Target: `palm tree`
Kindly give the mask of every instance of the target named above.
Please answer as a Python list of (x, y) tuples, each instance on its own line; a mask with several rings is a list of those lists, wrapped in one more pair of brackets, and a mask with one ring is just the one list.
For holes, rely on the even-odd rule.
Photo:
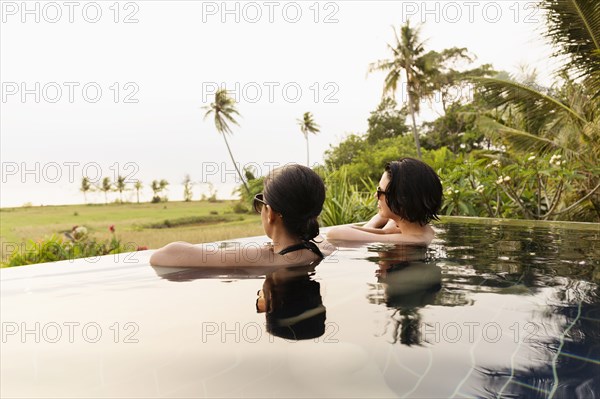
[(239, 113), (235, 107), (235, 101), (228, 94), (226, 89), (219, 89), (215, 94), (215, 98), (214, 102), (207, 106), (203, 107), (207, 111), (203, 119), (207, 119), (210, 115), (214, 115), (214, 121), (217, 132), (221, 134), (225, 142), (228, 151), (235, 168), (247, 192), (251, 193), (232, 154), (231, 149), (227, 140), (227, 134), (233, 134), (229, 124), (239, 125), (235, 119), (235, 115), (239, 116)]
[(134, 182), (134, 187), (136, 191), (137, 199), (137, 203), (139, 204), (140, 202), (139, 197), (139, 193), (143, 186), (142, 182), (138, 180), (136, 180), (135, 184)]
[(89, 191), (91, 191), (92, 187), (90, 181), (87, 177), (83, 177), (82, 180), (81, 184), (80, 191), (82, 191), (84, 195), (84, 202), (87, 203), (87, 197), (86, 193)]
[(160, 184), (158, 180), (153, 180), (151, 184), (151, 189), (152, 189), (154, 196), (153, 194), (152, 202), (155, 203), (160, 202), (160, 198), (159, 196), (161, 189)]
[(103, 191), (105, 196), (105, 203), (107, 204), (108, 202), (107, 197), (107, 193), (112, 190), (113, 186), (111, 182), (109, 177), (105, 177), (104, 179), (103, 177), (101, 188), (100, 186), (100, 191)]
[[(167, 180), (163, 179), (161, 179), (158, 184), (159, 184), (159, 192), (161, 193), (165, 190), (166, 190), (169, 183)], [(166, 195), (160, 199), (166, 202), (167, 201), (167, 197)]]
[(192, 199), (193, 195), (192, 190), (192, 186), (193, 184), (191, 178), (189, 174), (186, 174), (182, 183), (183, 183), (184, 187), (184, 192), (183, 196), (185, 202), (190, 202)]
[(405, 74), (405, 78), (408, 95), (408, 101), (409, 111), (411, 115), (413, 132), (418, 157), (421, 158), (420, 142), (416, 124), (416, 115), (420, 110), (419, 104), (421, 100), (426, 94), (426, 81), (429, 67), (425, 55), (424, 43), (419, 40), (420, 27), (412, 29), (408, 20), (400, 29), (400, 36), (394, 27), (395, 44), (387, 44), (392, 53), (392, 59), (378, 61), (369, 65), (369, 72), (380, 71), (384, 71), (389, 72), (385, 79), (383, 95), (385, 96), (390, 93), (395, 93), (403, 71)]
[(126, 180), (124, 176), (119, 175), (115, 184), (116, 189), (119, 193), (120, 199), (121, 204), (123, 202), (122, 197), (122, 192), (126, 190)]
[(316, 133), (320, 132), (319, 125), (317, 125), (313, 119), (313, 115), (309, 112), (305, 112), (302, 119), (297, 119), (298, 124), (300, 127), (300, 129), (304, 136), (306, 141), (307, 161), (307, 166), (309, 166), (309, 152), (308, 133), (316, 134)]
[(545, 36), (558, 48), (555, 54), (568, 60), (558, 72), (563, 82), (561, 87), (543, 89), (509, 78), (477, 78), (473, 79), (482, 89), (482, 96), (493, 108), (492, 112), (480, 118), (481, 126), (507, 140), (517, 151), (535, 151), (539, 154), (560, 152), (569, 159), (578, 162), (585, 178), (578, 183), (582, 188), (578, 194), (579, 198), (572, 204), (555, 210), (555, 214), (568, 212), (590, 199), (596, 213), (600, 216), (600, 197), (593, 194), (600, 189), (600, 172), (597, 161), (600, 156), (600, 9), (597, 0), (551, 0), (540, 4), (547, 12), (548, 29)]

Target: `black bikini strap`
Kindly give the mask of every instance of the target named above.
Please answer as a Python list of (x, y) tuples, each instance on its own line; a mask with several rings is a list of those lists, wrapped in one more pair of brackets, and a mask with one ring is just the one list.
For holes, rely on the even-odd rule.
[(320, 258), (324, 258), (324, 256), (315, 243), (308, 241), (309, 242), (305, 241), (304, 242), (297, 244), (289, 246), (277, 253), (281, 255), (282, 255), (299, 250), (306, 249), (307, 249), (319, 256)]

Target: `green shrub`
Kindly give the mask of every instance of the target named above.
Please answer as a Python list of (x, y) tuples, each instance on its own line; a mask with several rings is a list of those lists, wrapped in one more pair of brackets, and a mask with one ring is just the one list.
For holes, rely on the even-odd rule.
[(232, 207), (233, 212), (237, 214), (244, 214), (249, 213), (249, 209), (245, 202), (241, 201), (237, 201)]
[[(591, 213), (581, 213), (587, 204), (580, 199), (587, 193), (580, 191), (581, 181), (587, 177), (574, 161), (567, 161), (559, 154), (536, 155), (532, 153), (512, 156), (505, 153), (479, 152), (474, 151), (466, 156), (459, 156), (453, 161), (447, 161), (444, 167), (438, 169), (444, 188), (445, 202), (441, 214), (452, 215), (553, 220), (559, 219), (591, 221), (593, 217)], [(570, 211), (585, 215), (575, 218)]]
[(320, 217), (322, 225), (328, 226), (366, 221), (370, 219), (376, 212), (376, 200), (374, 194), (376, 187), (376, 183), (372, 180), (363, 180), (361, 185), (369, 189), (360, 191), (356, 184), (351, 184), (345, 166), (338, 170), (331, 172), (325, 174), (326, 197), (322, 212)]
[(114, 233), (114, 225), (110, 229), (112, 236), (110, 239), (100, 241), (94, 238), (90, 238), (85, 227), (81, 227), (75, 226), (71, 231), (63, 236), (55, 235), (40, 241), (29, 240), (26, 244), (24, 248), (18, 248), (10, 254), (7, 261), (2, 263), (2, 267), (9, 267), (76, 259), (80, 258), (101, 256), (106, 255), (134, 251), (137, 247), (122, 244), (121, 240), (116, 237)]

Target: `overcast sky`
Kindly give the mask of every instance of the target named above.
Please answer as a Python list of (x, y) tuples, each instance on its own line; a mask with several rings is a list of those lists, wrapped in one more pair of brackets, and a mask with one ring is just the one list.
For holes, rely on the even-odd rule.
[[(177, 1), (89, 2), (3, 2), (0, 32), (1, 132), (2, 187), (0, 205), (82, 203), (84, 198), (78, 189), (81, 178), (123, 175), (144, 182), (143, 199), (151, 198), (150, 181), (164, 178), (170, 182), (169, 199), (182, 199), (181, 181), (187, 172), (196, 183), (193, 194), (196, 200), (207, 187), (203, 182), (213, 182), (221, 198), (229, 197), (235, 184), (233, 169), (222, 138), (217, 134), (211, 120), (204, 121), (202, 106), (209, 104), (216, 87), (224, 83), (237, 98), (240, 124), (229, 139), (234, 154), (241, 165), (256, 164), (263, 173), (279, 163), (306, 162), (305, 141), (295, 121), (306, 111), (311, 111), (322, 132), (310, 138), (311, 163), (322, 162), (324, 151), (350, 133), (365, 132), (369, 114), (380, 100), (384, 74), (366, 74), (369, 63), (389, 56), (386, 44), (393, 41), (392, 25), (398, 27), (405, 21), (423, 23), (422, 38), (427, 40), (427, 49), (439, 50), (449, 47), (466, 47), (479, 58), (473, 66), (491, 62), (496, 69), (516, 73), (522, 63), (540, 69), (542, 83), (549, 84), (554, 64), (550, 58), (551, 50), (541, 37), (544, 26), (543, 14), (527, 1), (444, 1), (226, 2)], [(90, 194), (89, 201), (104, 202), (101, 194)], [(432, 118), (436, 112), (424, 110), (423, 118)]]

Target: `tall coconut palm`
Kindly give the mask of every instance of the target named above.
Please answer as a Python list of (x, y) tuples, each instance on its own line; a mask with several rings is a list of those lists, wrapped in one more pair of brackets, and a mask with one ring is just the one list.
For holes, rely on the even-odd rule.
[(395, 94), (398, 84), (402, 80), (401, 76), (404, 71), (407, 92), (408, 96), (408, 105), (411, 116), (413, 132), (418, 157), (421, 158), (420, 142), (416, 124), (416, 115), (420, 109), (419, 104), (425, 93), (425, 83), (427, 79), (428, 65), (425, 52), (424, 43), (420, 41), (419, 35), (420, 31), (420, 27), (412, 28), (408, 21), (400, 28), (400, 35), (393, 27), (395, 43), (387, 45), (392, 53), (392, 58), (375, 62), (369, 65), (369, 72), (381, 71), (388, 72), (384, 84), (383, 95)]
[(212, 115), (215, 115), (213, 119), (218, 133), (222, 136), (224, 140), (231, 159), (238, 174), (247, 192), (250, 193), (249, 187), (244, 179), (240, 170), (235, 160), (227, 139), (227, 134), (233, 134), (229, 124), (239, 125), (235, 118), (235, 117), (240, 115), (236, 108), (234, 99), (229, 96), (226, 89), (219, 89), (215, 94), (215, 98), (214, 102), (202, 108), (207, 111), (203, 119), (205, 119)]
[(305, 112), (302, 119), (297, 119), (297, 122), (300, 127), (300, 129), (305, 138), (306, 142), (307, 160), (307, 166), (309, 166), (309, 152), (308, 133), (316, 134), (320, 132), (319, 125), (316, 124), (313, 118), (313, 115), (309, 112)]

